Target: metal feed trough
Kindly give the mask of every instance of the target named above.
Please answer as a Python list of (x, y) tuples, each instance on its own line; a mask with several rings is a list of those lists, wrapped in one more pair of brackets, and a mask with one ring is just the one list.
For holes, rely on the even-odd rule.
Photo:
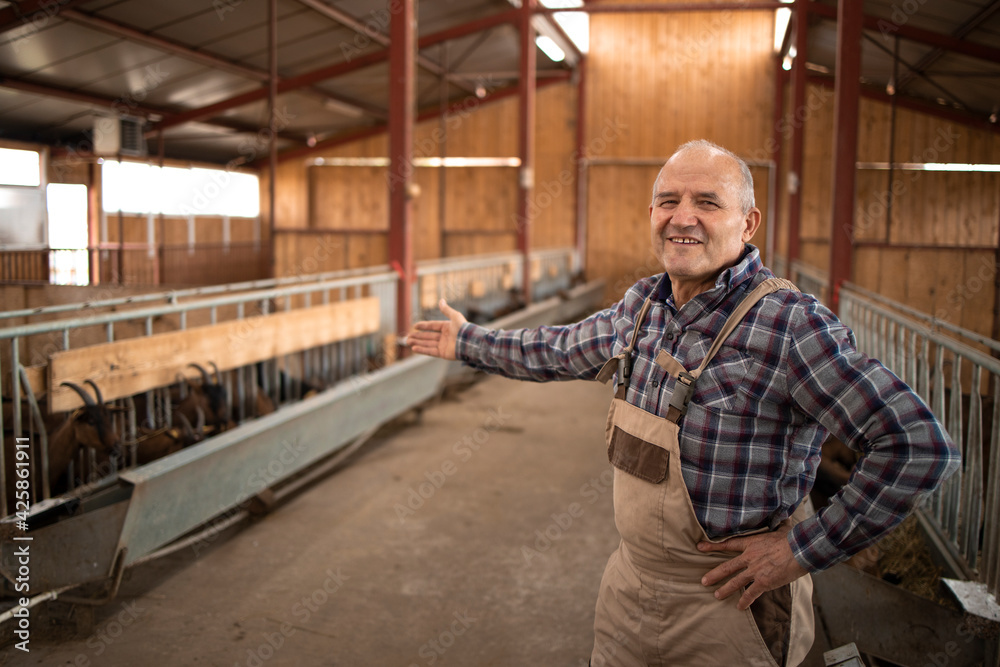
[[(434, 396), (450, 364), (421, 356), (394, 362), (396, 274), (381, 267), (366, 270), (113, 299), (77, 307), (95, 314), (0, 329), (0, 341), (10, 341), (0, 391), (18, 407), (0, 416), (0, 427), (31, 439), (33, 502), (22, 526), (16, 513), (4, 520), (0, 573), (12, 582), (18, 572), (14, 537), (29, 538), (32, 550), (30, 591), (36, 603), (84, 583), (111, 580), (110, 595), (125, 568), (163, 552), (165, 546), (201, 530), (218, 531), (276, 484), (307, 471), (384, 423)], [(97, 380), (123, 447), (122, 460), (112, 459), (112, 471), (52, 499), (42, 477), (47, 454), (36, 425), (46, 417), (37, 400), (44, 390), (49, 407), (73, 410), (83, 399), (58, 382), (63, 377)], [(176, 371), (197, 378), (187, 363), (218, 361), (219, 373), (210, 375), (227, 388), (230, 427), (201, 442), (142, 466), (134, 465), (139, 424), (162, 429), (172, 410), (163, 408), (187, 383), (177, 382)], [(509, 327), (573, 318), (593, 308), (603, 296), (603, 284), (595, 283), (568, 290), (576, 262), (572, 250), (539, 252), (536, 293), (561, 292), (497, 323)], [(421, 264), (420, 271), (450, 285), (446, 296), (487, 313), (503, 307), (496, 294), (510, 289), (490, 278), (507, 270), (512, 257), (468, 258)], [(255, 419), (250, 408), (256, 391), (267, 395), (280, 408)], [(58, 343), (25, 367), (20, 346), (46, 344), (54, 336)], [(316, 317), (350, 319), (350, 326), (295, 326)], [(302, 386), (316, 377), (324, 390), (302, 398)], [(197, 350), (199, 359), (175, 358), (163, 350)], [(92, 451), (75, 462), (80, 474), (96, 459)], [(61, 306), (31, 312), (44, 317), (71, 310)], [(6, 477), (0, 475), (4, 502), (7, 498)], [(136, 403), (145, 400), (145, 410), (137, 414)]]

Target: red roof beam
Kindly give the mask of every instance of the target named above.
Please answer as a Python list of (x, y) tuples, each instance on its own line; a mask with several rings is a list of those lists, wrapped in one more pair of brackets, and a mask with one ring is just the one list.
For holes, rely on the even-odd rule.
[[(312, 147), (306, 147), (287, 150), (279, 154), (279, 162), (300, 158), (362, 139), (384, 134), (387, 130), (387, 124), (379, 125), (348, 132), (319, 141)], [(487, 94), (484, 98), (468, 97), (451, 103), (446, 110), (447, 114), (467, 112), (484, 104), (501, 100), (519, 94), (519, 85), (512, 85)], [(540, 80), (537, 84), (538, 89), (557, 83), (570, 81), (572, 74), (569, 70), (559, 76)], [(441, 113), (440, 107), (436, 105), (418, 113), (415, 121), (420, 122), (440, 117)], [(248, 166), (259, 167), (265, 165), (264, 161), (258, 160)]]
[(656, 4), (646, 3), (607, 5), (599, 5), (587, 4), (582, 7), (572, 8), (557, 8), (539, 7), (535, 13), (548, 14), (559, 12), (616, 13), (668, 13), (706, 11), (763, 10), (775, 10), (779, 8), (788, 8), (789, 4), (777, 1), (745, 2), (690, 2), (660, 3)]
[(65, 11), (77, 5), (83, 4), (90, 0), (64, 0), (60, 2), (54, 2), (50, 0), (22, 0), (0, 10), (0, 35), (17, 28), (30, 27), (28, 32), (34, 33), (47, 27), (50, 20)]
[[(282, 93), (308, 86), (388, 60), (389, 49), (383, 49), (365, 55), (283, 80), (279, 83), (278, 92)], [(153, 126), (152, 133), (170, 127), (207, 118), (241, 106), (265, 99), (267, 95), (267, 88), (259, 88), (213, 104), (179, 113), (170, 119)], [(422, 49), (440, 42), (454, 39), (514, 20), (517, 15), (517, 10), (510, 10), (484, 19), (474, 21), (438, 32), (418, 40), (418, 48)]]
[(244, 77), (263, 82), (268, 80), (269, 75), (266, 71), (243, 65), (204, 51), (190, 48), (180, 43), (144, 32), (133, 27), (80, 11), (64, 9), (61, 14), (63, 18), (127, 40), (131, 42), (147, 45), (162, 51), (194, 61), (212, 68), (229, 72)]
[[(1000, 48), (967, 41), (956, 37), (911, 26), (904, 21), (878, 17), (866, 14), (863, 18), (863, 25), (865, 29), (879, 32), (886, 40), (896, 36), (904, 39), (919, 42), (995, 63), (1000, 61)], [(836, 20), (837, 8), (810, 1), (810, 12), (825, 18)], [(908, 15), (900, 18), (909, 19)]]
[[(923, 113), (973, 129), (997, 133), (1000, 132), (1000, 124), (992, 123), (986, 118), (958, 110), (947, 106), (934, 104), (897, 94), (894, 99), (897, 106)], [(893, 96), (888, 95), (882, 87), (870, 85), (861, 85), (861, 97), (889, 104), (892, 102)], [(827, 76), (812, 74), (807, 78), (810, 83), (818, 84), (828, 88), (834, 88), (834, 78)]]
[[(20, 79), (0, 76), (0, 88), (6, 88), (46, 97), (51, 97), (80, 103), (98, 108), (95, 113), (103, 112), (122, 116), (129, 115), (146, 117), (155, 116), (168, 118), (175, 112), (170, 109), (139, 104), (134, 100), (127, 97), (111, 98), (59, 87), (31, 82)], [(260, 128), (239, 122), (234, 119), (218, 119), (205, 122), (208, 124), (247, 133), (257, 133)], [(298, 136), (278, 132), (279, 137), (300, 143), (304, 140)]]
[[(382, 32), (378, 28), (363, 24), (348, 13), (326, 4), (320, 0), (297, 0), (302, 4), (331, 20), (353, 31), (359, 36), (375, 42), (384, 47), (389, 47), (390, 39), (388, 35)], [(415, 63), (420, 67), (434, 75), (442, 77), (446, 74), (440, 65), (427, 57), (417, 54)], [(474, 92), (474, 88), (462, 83), (454, 84), (467, 92)]]

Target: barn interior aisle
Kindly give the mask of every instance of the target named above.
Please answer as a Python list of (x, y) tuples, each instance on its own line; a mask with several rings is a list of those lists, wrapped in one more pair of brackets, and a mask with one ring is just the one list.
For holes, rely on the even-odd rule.
[[(542, 385), (489, 377), (383, 429), (338, 472), (248, 525), (130, 571), (117, 600), (96, 610), (95, 631), (83, 639), (33, 644), (29, 661), (16, 664), (129, 666), (142, 665), (450, 665), (586, 665), (591, 646), (595, 596), (605, 562), (619, 540), (613, 521), (610, 469), (601, 437), (610, 393), (604, 384), (577, 382)], [(0, 658), (16, 657), (9, 645)]]

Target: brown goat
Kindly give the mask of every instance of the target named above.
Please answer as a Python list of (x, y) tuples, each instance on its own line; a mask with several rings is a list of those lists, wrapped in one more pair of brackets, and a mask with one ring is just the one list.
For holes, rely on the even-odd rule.
[(221, 380), (221, 374), (216, 366), (212, 364), (217, 378), (213, 381), (207, 370), (199, 364), (191, 363), (188, 367), (193, 367), (200, 371), (202, 378), (201, 384), (188, 382), (188, 393), (186, 397), (178, 402), (175, 408), (175, 412), (184, 415), (190, 423), (198, 421), (198, 409), (202, 412), (207, 426), (215, 432), (225, 430), (231, 426), (229, 414), (228, 399), (228, 392)]
[(175, 411), (173, 415), (175, 426), (141, 433), (137, 439), (137, 461), (139, 465), (144, 465), (160, 458), (175, 453), (204, 439), (205, 435), (205, 417), (201, 409), (197, 408), (198, 419), (196, 427), (192, 428), (191, 423), (184, 414)]
[[(48, 434), (48, 461), (50, 490), (53, 496), (60, 494), (68, 488), (68, 480), (64, 479), (71, 463), (87, 448), (92, 448), (96, 453), (97, 462), (111, 470), (111, 457), (120, 457), (119, 438), (114, 429), (109, 411), (103, 404), (103, 399), (97, 384), (87, 380), (95, 392), (96, 400), (80, 386), (69, 382), (61, 383), (76, 392), (84, 402), (83, 406), (70, 413), (58, 428)], [(5, 443), (5, 489), (9, 509), (13, 510), (14, 493), (16, 479), (14, 437)], [(32, 494), (37, 497), (41, 497), (41, 489), (35, 488)], [(30, 461), (31, 467), (40, 466), (40, 461)]]
[(258, 387), (254, 399), (253, 416), (258, 417), (273, 413), (276, 409), (273, 400), (264, 392), (262, 388)]

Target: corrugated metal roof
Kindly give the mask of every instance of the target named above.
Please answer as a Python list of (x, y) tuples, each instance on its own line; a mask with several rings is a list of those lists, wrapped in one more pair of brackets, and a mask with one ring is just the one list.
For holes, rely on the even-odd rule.
[[(965, 55), (906, 38), (901, 28), (914, 28), (994, 48), (1000, 48), (1000, 0), (865, 0), (864, 13), (879, 18), (875, 29), (866, 29), (862, 43), (862, 78), (864, 82), (887, 89), (894, 76), (894, 53), (898, 39), (898, 60), (895, 66), (895, 92), (900, 95), (968, 112), (985, 120), (1000, 109), (997, 81), (1000, 76), (1000, 62), (986, 60)], [(836, 21), (824, 18), (813, 23), (810, 28), (808, 62), (834, 71), (836, 56)], [(836, 3), (825, 1), (821, 4), (835, 7)]]
[[(0, 6), (0, 137), (81, 146), (96, 116), (127, 112), (148, 118), (150, 124), (260, 89), (267, 84), (267, 3), (262, 0), (178, 0), (156, 4), (145, 0), (22, 0)], [(282, 114), (281, 149), (301, 147), (314, 137), (319, 139), (384, 122), (389, 101), (388, 64), (384, 61), (281, 94), (277, 105)], [(933, 102), (939, 99), (984, 118), (997, 111), (1000, 64), (903, 39), (899, 43), (899, 93)], [(382, 43), (325, 15), (306, 0), (278, 0), (279, 77), (288, 79), (384, 50)], [(866, 0), (865, 12), (889, 21), (994, 47), (1000, 46), (1000, 0)], [(466, 73), (473, 79), (451, 78), (447, 91), (451, 100), (474, 94), (476, 76), (492, 75), (490, 89), (516, 82), (519, 46), (516, 26), (504, 23), (483, 33), (462, 36), (422, 50), (426, 66), (448, 60), (452, 74)], [(267, 100), (259, 99), (163, 130), (166, 156), (227, 163), (266, 126)], [(512, 9), (510, 0), (420, 0), (418, 24), (421, 37)], [(863, 78), (870, 84), (885, 87), (892, 76), (894, 39), (869, 28), (863, 48)], [(320, 0), (328, 7), (349, 17), (372, 33), (389, 33), (389, 19), (384, 0)], [(834, 69), (836, 46), (836, 21), (816, 16), (811, 23), (807, 59), (816, 68)], [(441, 78), (426, 67), (418, 67), (418, 105), (431, 107), (441, 100)], [(539, 69), (563, 69), (538, 52)], [(913, 76), (903, 62), (923, 71)], [(150, 150), (156, 152), (157, 138), (150, 137)]]

